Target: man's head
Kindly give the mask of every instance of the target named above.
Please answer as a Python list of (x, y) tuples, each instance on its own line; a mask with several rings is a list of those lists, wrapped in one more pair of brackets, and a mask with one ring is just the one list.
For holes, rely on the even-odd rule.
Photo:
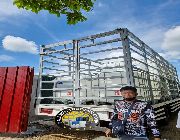
[(137, 89), (135, 87), (129, 86), (124, 86), (126, 87), (122, 87), (120, 90), (122, 97), (127, 101), (134, 101), (132, 100), (136, 99), (137, 93)]

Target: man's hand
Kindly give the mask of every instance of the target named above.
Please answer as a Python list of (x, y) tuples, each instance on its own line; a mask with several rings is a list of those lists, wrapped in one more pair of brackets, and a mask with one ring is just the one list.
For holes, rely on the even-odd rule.
[(154, 138), (154, 140), (160, 140), (160, 138)]
[(111, 133), (111, 129), (108, 129), (105, 131), (106, 137), (109, 137)]

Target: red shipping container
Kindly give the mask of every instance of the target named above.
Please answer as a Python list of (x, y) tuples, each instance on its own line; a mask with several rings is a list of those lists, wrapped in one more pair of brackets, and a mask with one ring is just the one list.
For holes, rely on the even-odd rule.
[(0, 109), (1, 107), (1, 102), (4, 91), (4, 89), (6, 78), (7, 71), (7, 67), (3, 67), (1, 68), (0, 69), (0, 82), (1, 80), (0, 89)]
[(11, 119), (10, 118), (9, 128), (8, 132), (20, 132), (22, 119), (21, 116), (23, 112), (23, 108), (24, 109), (26, 108), (23, 103), (26, 95), (25, 96), (26, 92), (26, 85), (28, 81), (27, 80), (27, 79), (29, 75), (29, 67), (19, 67), (17, 76), (16, 89), (15, 88), (14, 98), (12, 106)]
[(12, 106), (13, 96), (15, 88), (16, 79), (17, 75), (17, 67), (13, 68), (14, 67), (10, 67), (9, 66), (7, 75), (6, 79), (6, 83), (4, 89), (4, 93), (2, 97), (0, 112), (0, 132), (7, 132), (10, 119), (10, 113), (12, 108), (11, 108)]
[(25, 92), (26, 91), (24, 103), (25, 109), (24, 107), (24, 112), (21, 114), (23, 115), (22, 118), (22, 127), (21, 125), (22, 130), (20, 131), (25, 131), (27, 130), (28, 120), (29, 113), (30, 107), (31, 96), (32, 88), (33, 81), (34, 71), (35, 70), (31, 69), (29, 71), (29, 75), (28, 75), (26, 88)]
[(0, 68), (0, 77), (4, 82), (4, 88), (1, 84), (1, 91), (4, 91), (0, 93), (0, 94), (2, 98), (0, 111), (0, 132), (5, 132), (16, 133), (27, 130), (28, 122), (28, 114), (30, 106), (30, 99), (31, 95), (32, 81), (34, 73), (33, 69), (28, 68), (30, 67), (24, 66), (26, 67), (16, 67), (12, 68), (12, 67), (6, 69), (6, 71), (2, 68)]

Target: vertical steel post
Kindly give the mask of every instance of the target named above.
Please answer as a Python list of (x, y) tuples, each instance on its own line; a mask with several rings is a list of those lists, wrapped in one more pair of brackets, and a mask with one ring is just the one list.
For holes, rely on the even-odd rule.
[(67, 75), (71, 76), (71, 69), (72, 71), (71, 66), (71, 61), (72, 63), (71, 58), (70, 56), (68, 59), (68, 66), (69, 74)]
[[(91, 81), (90, 85), (91, 89), (90, 92), (91, 92), (90, 96), (92, 97), (93, 95), (92, 92), (93, 94), (92, 87), (93, 85), (92, 80), (93, 76), (92, 78), (92, 74), (90, 70), (91, 70), (91, 63), (92, 62), (88, 61), (88, 72), (90, 79), (91, 77)], [(87, 96), (86, 95), (86, 97), (87, 97)]]
[(158, 56), (156, 52), (153, 52), (154, 56), (154, 59), (157, 65), (156, 65), (159, 71), (158, 70), (159, 80), (159, 87), (161, 94), (165, 94), (164, 90), (162, 89), (164, 89), (163, 82), (163, 76), (164, 78), (162, 71), (161, 60), (156, 57)]
[(73, 42), (73, 60), (72, 58), (73, 65), (73, 69), (72, 67), (73, 71), (72, 73), (73, 87), (73, 107), (75, 104), (75, 98), (74, 100), (75, 94), (75, 49), (74, 40)]
[(179, 94), (180, 89), (179, 88), (179, 84), (178, 86), (179, 82), (177, 71), (175, 67), (175, 72), (177, 80), (176, 79), (176, 84), (178, 92), (177, 94)]
[(150, 91), (151, 101), (153, 105), (154, 103), (154, 99), (152, 87), (151, 81), (150, 77), (148, 64), (146, 52), (144, 43), (142, 42), (141, 46), (142, 44), (143, 53), (146, 66), (145, 64), (146, 68), (147, 76), (147, 78)]
[(106, 73), (105, 71), (103, 77), (104, 75), (104, 90), (106, 102), (107, 102), (107, 86), (106, 77)]
[(78, 107), (79, 107), (80, 103), (80, 98), (79, 100), (80, 96), (80, 70), (79, 72), (80, 68), (80, 62), (79, 64), (80, 60), (80, 49), (78, 45), (78, 41), (76, 39), (75, 41), (74, 39), (73, 44), (75, 51), (75, 85), (74, 89), (75, 97), (75, 106)]
[(131, 56), (130, 47), (128, 39), (128, 30), (125, 28), (121, 29), (119, 29), (120, 31), (120, 35), (122, 43), (123, 48), (124, 60), (126, 72), (127, 82), (128, 85), (135, 86), (134, 74), (133, 72), (132, 61)]
[[(43, 96), (41, 95), (42, 81), (41, 83), (42, 79), (43, 67), (43, 61), (44, 49), (44, 45), (41, 45), (40, 48), (40, 59), (39, 66), (40, 64), (39, 71), (39, 75), (38, 84), (39, 82), (38, 86), (39, 84), (38, 89), (38, 97), (39, 97)], [(38, 105), (40, 102), (40, 100), (37, 100)]]

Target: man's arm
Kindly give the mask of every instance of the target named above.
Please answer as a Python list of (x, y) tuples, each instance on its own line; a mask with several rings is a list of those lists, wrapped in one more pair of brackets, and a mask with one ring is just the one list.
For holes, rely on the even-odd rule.
[(113, 113), (110, 119), (111, 120), (109, 124), (109, 128), (112, 129), (112, 121), (113, 119), (117, 119), (118, 117), (118, 112), (116, 108), (116, 101), (114, 101), (114, 106)]
[(155, 118), (155, 113), (153, 107), (149, 104), (148, 104), (145, 110), (145, 112), (147, 124), (151, 130), (154, 137), (154, 140), (160, 140), (160, 136), (161, 138), (160, 134), (159, 130), (158, 130)]
[(107, 137), (110, 136), (112, 128), (112, 119), (117, 119), (118, 115), (118, 112), (116, 108), (116, 101), (114, 101), (114, 106), (113, 113), (110, 119), (111, 120), (107, 129), (106, 132), (105, 132)]

